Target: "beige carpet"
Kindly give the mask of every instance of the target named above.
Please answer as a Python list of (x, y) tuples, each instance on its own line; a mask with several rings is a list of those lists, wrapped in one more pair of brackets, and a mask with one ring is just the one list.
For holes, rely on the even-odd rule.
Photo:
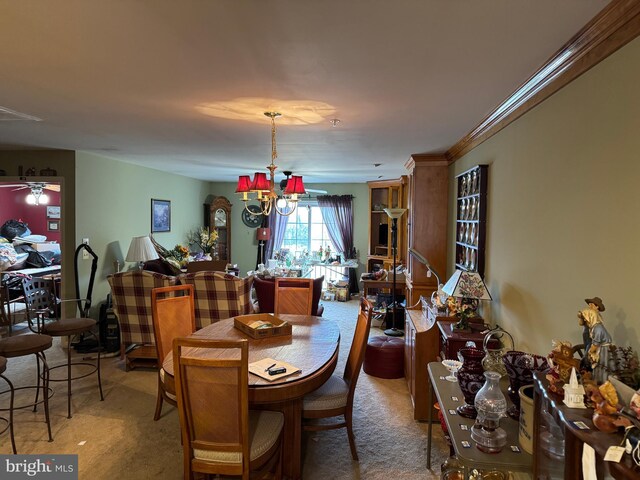
[[(182, 449), (180, 444), (178, 414), (172, 406), (165, 406), (162, 418), (157, 422), (152, 421), (156, 392), (156, 372), (149, 370), (124, 371), (123, 363), (116, 357), (104, 359), (102, 372), (105, 401), (100, 403), (95, 375), (74, 383), (72, 402), (74, 415), (72, 419), (66, 419), (66, 384), (53, 383), (55, 394), (51, 400), (52, 427), (54, 442), (48, 443), (42, 409), (35, 413), (27, 409), (17, 412), (15, 419), (17, 452), (27, 454), (50, 453), (78, 453), (80, 479), (182, 479)], [(384, 380), (369, 376), (362, 371), (355, 394), (354, 429), (360, 462), (352, 462), (345, 429), (305, 433), (303, 439), (303, 479), (414, 479), (439, 478), (439, 466), (448, 455), (448, 448), (442, 439), (439, 426), (435, 424), (431, 472), (426, 469), (426, 444), (427, 424), (413, 421), (411, 402), (404, 379)], [(342, 374), (357, 315), (358, 301), (325, 303), (324, 317), (339, 320), (341, 331), (340, 361), (335, 373)], [(10, 359), (6, 375), (17, 384), (24, 385), (35, 379), (35, 358)], [(47, 353), (50, 364), (55, 365), (66, 357), (66, 351), (55, 343)], [(11, 453), (10, 443), (6, 432), (0, 439), (0, 453)], [(371, 336), (380, 335), (382, 331), (373, 327)], [(3, 397), (1, 405), (8, 404)]]

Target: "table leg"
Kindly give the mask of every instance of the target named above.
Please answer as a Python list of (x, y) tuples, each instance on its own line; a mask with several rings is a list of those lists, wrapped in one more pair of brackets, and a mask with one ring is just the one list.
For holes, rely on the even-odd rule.
[(432, 420), (434, 400), (434, 396), (433, 387), (430, 379), (429, 378), (428, 385), (428, 422), (427, 450), (427, 469), (431, 469), (431, 458), (432, 436)]

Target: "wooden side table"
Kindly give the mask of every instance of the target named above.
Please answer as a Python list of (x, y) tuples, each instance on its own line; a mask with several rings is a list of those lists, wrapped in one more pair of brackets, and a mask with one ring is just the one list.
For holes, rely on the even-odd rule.
[[(481, 319), (478, 321), (472, 320), (470, 324), (472, 330), (470, 333), (452, 329), (453, 325), (459, 321), (456, 317), (438, 317), (437, 323), (440, 333), (440, 354), (443, 359), (458, 359), (457, 355), (459, 350), (464, 347), (467, 342), (471, 341), (475, 342), (477, 348), (482, 349), (485, 333), (482, 333), (488, 328), (483, 324)], [(491, 339), (489, 344), (490, 348), (499, 348), (499, 341), (496, 339)]]

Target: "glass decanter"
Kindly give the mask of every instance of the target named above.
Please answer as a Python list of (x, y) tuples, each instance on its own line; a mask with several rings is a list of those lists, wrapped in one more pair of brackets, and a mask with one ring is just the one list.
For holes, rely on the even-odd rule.
[(507, 401), (499, 386), (500, 373), (488, 371), (483, 374), (486, 379), (484, 386), (477, 392), (474, 404), (477, 411), (477, 416), (476, 421), (471, 430), (471, 437), (474, 441), (478, 449), (486, 453), (499, 453), (506, 444), (506, 432), (499, 425), (500, 419), (505, 416), (507, 408)]

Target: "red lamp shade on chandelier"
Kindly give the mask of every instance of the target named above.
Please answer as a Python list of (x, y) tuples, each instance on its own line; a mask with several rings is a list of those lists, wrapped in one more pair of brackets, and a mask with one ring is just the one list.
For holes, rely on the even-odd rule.
[[(277, 157), (275, 120), (280, 114), (276, 112), (265, 112), (264, 114), (271, 119), (271, 133), (272, 149), (271, 164), (266, 167), (269, 171), (269, 176), (264, 172), (256, 172), (252, 181), (249, 175), (243, 175), (239, 176), (236, 193), (241, 194), (245, 207), (249, 213), (254, 214), (248, 207), (247, 202), (253, 199), (258, 200), (261, 213), (266, 216), (270, 215), (272, 209), (275, 209), (278, 214), (286, 216), (290, 215), (295, 211), (298, 201), (298, 195), (303, 195), (306, 193), (301, 176), (293, 176), (288, 179), (285, 190), (281, 195), (276, 191), (275, 182), (275, 171), (277, 167), (274, 162)], [(250, 198), (250, 194), (255, 194), (255, 198)], [(280, 206), (281, 202), (284, 206)]]

